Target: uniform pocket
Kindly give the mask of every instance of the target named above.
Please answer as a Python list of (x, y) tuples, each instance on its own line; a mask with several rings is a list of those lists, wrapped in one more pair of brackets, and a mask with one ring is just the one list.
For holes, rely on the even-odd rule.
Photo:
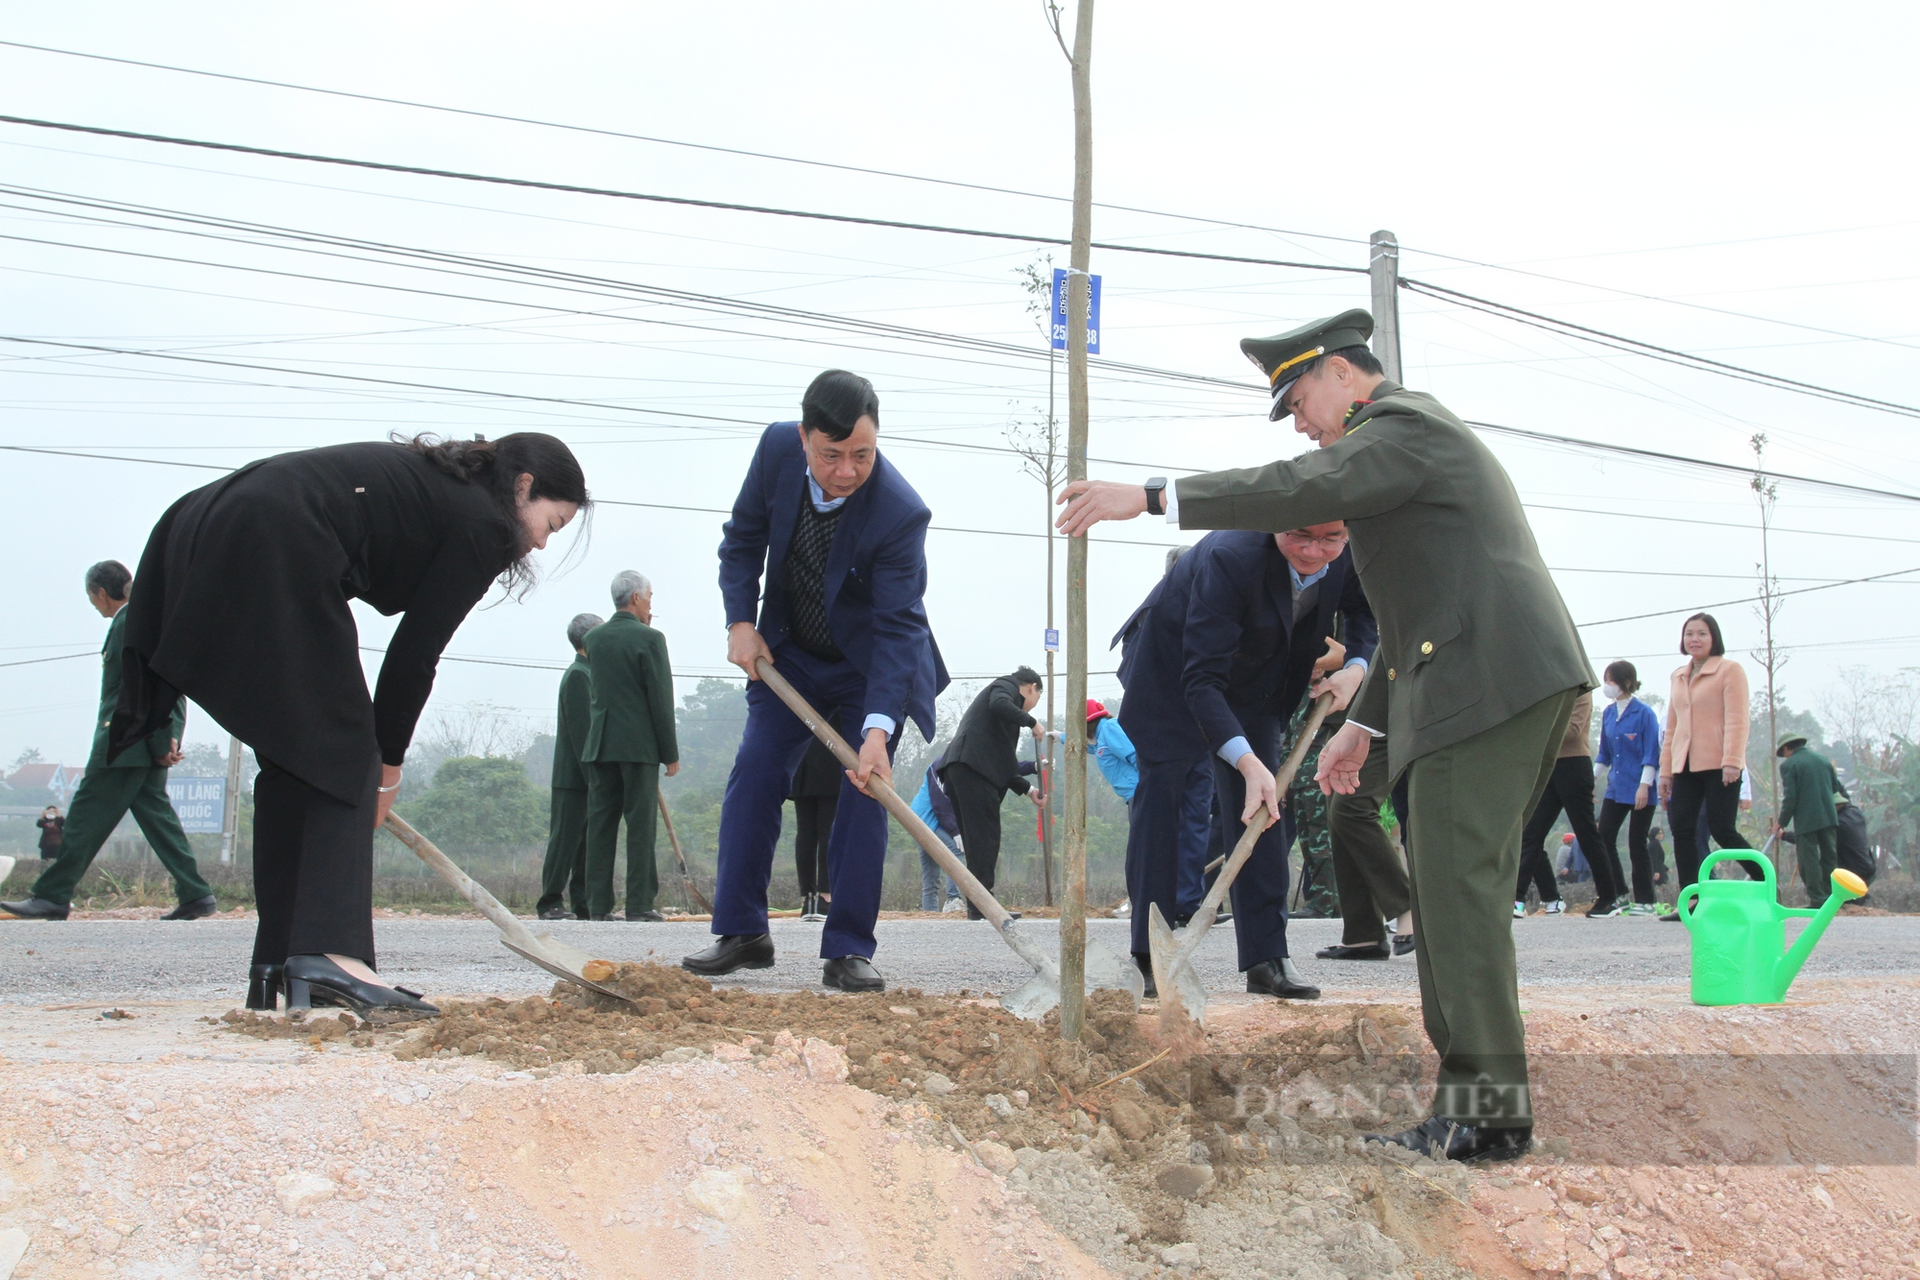
[(1409, 681), (1409, 710), (1416, 730), (1448, 718), (1477, 703), (1484, 696), (1485, 682), (1470, 651), (1462, 644), (1464, 628), (1456, 612), (1441, 609), (1424, 621), (1416, 630), (1402, 678)]

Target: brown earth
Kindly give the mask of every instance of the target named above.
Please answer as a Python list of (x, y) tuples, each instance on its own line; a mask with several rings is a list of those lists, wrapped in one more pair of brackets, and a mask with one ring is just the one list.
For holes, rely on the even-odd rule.
[(1915, 1173), (1913, 1052), (1920, 1043), (1920, 981), (1801, 982), (1785, 1005), (1704, 1010), (1670, 986), (1527, 992), (1540, 1147), (1518, 1164), (1472, 1169), (1358, 1147), (1356, 1136), (1415, 1116), (1431, 1076), (1417, 1010), (1393, 992), (1358, 992), (1306, 1006), (1228, 997), (1213, 1004), (1204, 1052), (1177, 1061), (1112, 994), (1095, 999), (1091, 1035), (1073, 1046), (983, 1000), (903, 991), (865, 997), (749, 994), (659, 966), (625, 966), (615, 978), (636, 1004), (557, 987), (554, 997), (448, 1002), (439, 1021), (383, 1028), (331, 1013), (296, 1022), (198, 1006), (0, 1008), (0, 1047), (60, 1060), (0, 1066), (0, 1278), (13, 1231), (28, 1243), (15, 1275), (395, 1276), (492, 1280), (638, 1275), (1193, 1276), (1303, 1280), (1449, 1280), (1460, 1275), (1686, 1280), (1920, 1280), (1920, 1174)]

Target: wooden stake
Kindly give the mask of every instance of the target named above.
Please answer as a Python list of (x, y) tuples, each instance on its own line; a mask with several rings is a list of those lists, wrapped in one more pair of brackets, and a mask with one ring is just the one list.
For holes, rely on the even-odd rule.
[[(1084, 1024), (1086, 930), (1087, 754), (1085, 714), (1074, 714), (1088, 698), (1088, 612), (1087, 589), (1088, 538), (1069, 539), (1067, 621), (1068, 663), (1064, 807), (1065, 839), (1062, 853), (1061, 972), (1060, 1032), (1064, 1039), (1077, 1040)], [(1079, 0), (1071, 55), (1074, 114), (1074, 186), (1067, 325), (1069, 425), (1067, 479), (1086, 480), (1089, 421), (1087, 357), (1087, 327), (1090, 298), (1091, 184), (1092, 163), (1090, 69), (1094, 0)]]

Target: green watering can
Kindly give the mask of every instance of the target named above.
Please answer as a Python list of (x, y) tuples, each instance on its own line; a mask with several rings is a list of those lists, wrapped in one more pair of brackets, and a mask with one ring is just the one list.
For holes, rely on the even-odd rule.
[[(1867, 884), (1851, 871), (1835, 870), (1831, 877), (1833, 892), (1819, 909), (1787, 908), (1778, 904), (1774, 867), (1762, 850), (1727, 849), (1714, 852), (1699, 866), (1699, 880), (1682, 891), (1676, 904), (1682, 922), (1692, 934), (1692, 1000), (1698, 1005), (1779, 1004), (1810, 952), (1842, 905), (1867, 893)], [(1739, 858), (1757, 863), (1764, 869), (1764, 880), (1710, 880), (1710, 871), (1717, 862)], [(1785, 945), (1785, 921), (1793, 917), (1809, 921), (1790, 950)]]

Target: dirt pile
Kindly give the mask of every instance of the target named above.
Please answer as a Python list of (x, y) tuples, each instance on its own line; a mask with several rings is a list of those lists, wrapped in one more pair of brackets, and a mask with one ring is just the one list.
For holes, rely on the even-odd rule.
[[(1413, 1173), (1359, 1153), (1353, 1139), (1375, 1117), (1310, 1103), (1332, 1092), (1360, 1090), (1388, 1070), (1401, 1082), (1417, 1079), (1413, 1023), (1395, 1006), (1263, 1009), (1279, 1027), (1185, 1060), (1165, 1052), (1120, 992), (1097, 992), (1089, 1001), (1087, 1030), (1077, 1044), (1060, 1040), (1056, 1021), (1022, 1022), (987, 1000), (899, 991), (874, 995), (758, 994), (710, 984), (675, 967), (626, 963), (606, 982), (629, 998), (618, 1001), (559, 983), (550, 997), (448, 1003), (441, 1018), (415, 1030), (393, 1050), (402, 1059), (442, 1063), (482, 1056), (536, 1075), (615, 1075), (641, 1067), (706, 1059), (769, 1070), (791, 1067), (825, 1073), (891, 1101), (896, 1126), (967, 1155), (1005, 1179), (1011, 1201), (1029, 1206), (1120, 1276), (1189, 1271), (1204, 1259), (1204, 1274), (1225, 1277), (1296, 1277), (1300, 1280), (1410, 1280), (1416, 1260), (1427, 1280), (1454, 1275), (1466, 1184), (1423, 1160)], [(1267, 1097), (1260, 1082), (1276, 1073), (1305, 1079), (1309, 1098)]]

